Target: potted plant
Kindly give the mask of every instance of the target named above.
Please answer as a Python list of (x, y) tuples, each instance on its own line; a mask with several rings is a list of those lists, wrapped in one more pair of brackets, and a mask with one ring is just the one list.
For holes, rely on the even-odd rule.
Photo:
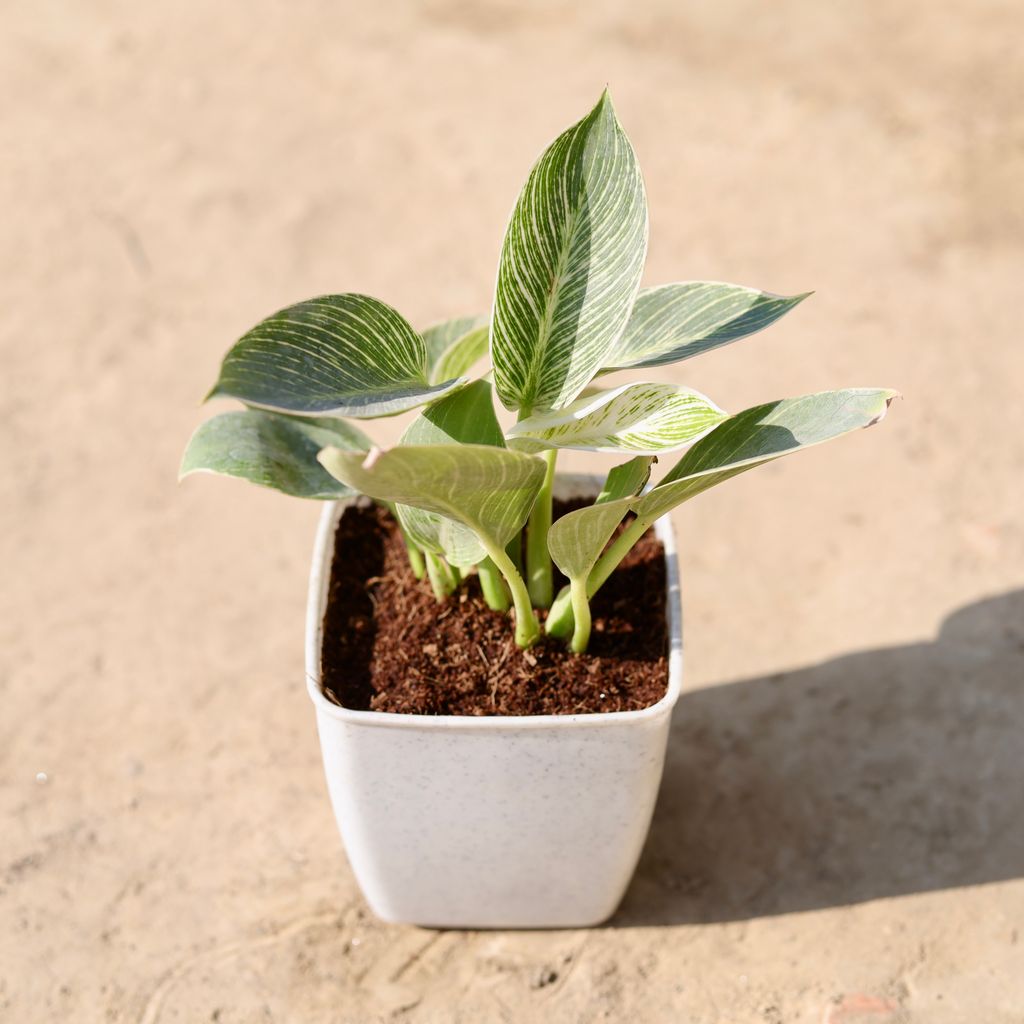
[[(663, 366), (738, 340), (771, 324), (803, 300), (721, 283), (686, 282), (639, 290), (647, 243), (646, 195), (633, 150), (605, 93), (591, 112), (550, 144), (532, 170), (505, 233), (491, 317), (462, 317), (418, 332), (390, 305), (360, 294), (327, 295), (288, 307), (258, 324), (230, 348), (210, 396), (234, 397), (246, 406), (202, 423), (188, 445), (180, 474), (206, 471), (237, 476), (296, 496), (328, 501), (317, 533), (308, 609), (306, 673), (317, 719), (330, 795), (353, 869), (372, 908), (383, 919), (439, 926), (586, 926), (613, 913), (630, 879), (646, 835), (662, 770), (670, 713), (682, 686), (681, 613), (669, 511), (698, 494), (748, 469), (878, 422), (896, 392), (884, 389), (851, 389), (774, 401), (731, 415), (702, 394), (679, 384), (633, 381), (604, 388), (603, 374)], [(558, 477), (556, 453), (565, 448), (621, 454), (623, 460), (602, 480)], [(351, 422), (419, 410), (396, 446), (382, 452)], [(684, 451), (651, 485), (657, 458)], [(489, 352), (491, 369), (474, 380), (470, 372)], [(492, 395), (516, 420), (501, 425)]]

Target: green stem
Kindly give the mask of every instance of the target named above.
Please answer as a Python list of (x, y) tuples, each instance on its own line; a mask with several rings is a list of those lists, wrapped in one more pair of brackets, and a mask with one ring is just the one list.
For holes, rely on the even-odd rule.
[(566, 585), (559, 593), (553, 602), (545, 623), (544, 629), (547, 635), (560, 639), (568, 637), (572, 631), (574, 622), (570, 588)]
[(477, 565), (477, 572), (484, 599), (490, 609), (504, 613), (509, 609), (511, 602), (509, 593), (502, 576), (491, 559), (487, 558)]
[(640, 516), (619, 535), (598, 560), (587, 579), (587, 595), (592, 598), (650, 526), (652, 521)]
[(574, 627), (570, 647), (573, 652), (578, 655), (584, 653), (587, 647), (591, 631), (591, 619), (590, 608), (587, 593), (587, 581), (583, 579), (571, 580), (570, 587), (571, 602), (574, 616)]
[[(651, 525), (651, 520), (637, 519), (619, 535), (599, 559), (588, 576), (586, 582), (586, 597), (592, 598), (636, 543)], [(563, 639), (569, 636), (573, 629), (574, 621), (574, 606), (570, 587), (565, 587), (558, 595), (552, 604), (550, 611), (545, 623), (545, 632), (550, 636)]]
[(406, 548), (411, 569), (414, 575), (417, 580), (422, 580), (425, 573), (425, 563), (423, 553), (420, 548), (403, 533)]
[(401, 524), (395, 503), (391, 502), (379, 502), (383, 507), (387, 508), (395, 522), (398, 526), (403, 538), (412, 572), (417, 580), (422, 580), (425, 572), (425, 565), (422, 551), (408, 535)]
[(526, 565), (529, 594), (533, 605), (539, 608), (547, 608), (551, 605), (553, 591), (552, 574), (552, 564), (547, 545), (547, 539), (552, 520), (552, 493), (557, 457), (557, 449), (548, 449), (543, 454), (547, 467), (543, 483), (536, 500), (527, 525), (527, 540)]
[(523, 571), (523, 557), (522, 530), (519, 530), (506, 547), (506, 552), (520, 573)]
[(477, 534), (494, 564), (504, 577), (511, 593), (515, 611), (515, 642), (522, 648), (529, 648), (539, 639), (540, 629), (530, 601), (530, 595), (521, 575), (503, 548), (491, 543), (479, 533)]
[(444, 601), (453, 593), (457, 586), (457, 582), (450, 568), (446, 562), (432, 552), (426, 551), (425, 556), (427, 574), (434, 593), (438, 601)]

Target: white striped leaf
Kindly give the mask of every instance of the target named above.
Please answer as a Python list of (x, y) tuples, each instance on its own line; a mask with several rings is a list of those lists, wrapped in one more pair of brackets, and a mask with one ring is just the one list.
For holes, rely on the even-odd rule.
[(700, 493), (751, 468), (880, 422), (897, 392), (884, 389), (848, 389), (763, 404), (730, 417), (685, 453), (669, 474), (647, 493), (580, 509), (560, 518), (548, 534), (552, 556), (567, 575), (571, 575), (563, 564), (578, 573), (585, 566), (589, 574), (619, 522), (630, 511), (649, 523)]
[(369, 456), (329, 447), (318, 454), (322, 466), (343, 483), (378, 500), (413, 506), (452, 519), (476, 533), (493, 558), (524, 525), (542, 484), (546, 466), (539, 458), (487, 445), (453, 445), (401, 446), (384, 451), (374, 449)]
[(422, 335), (427, 351), (428, 376), (431, 383), (435, 384), (465, 375), (475, 362), (487, 353), (489, 336), (488, 319), (484, 316), (464, 316), (439, 323), (423, 330)]
[(727, 418), (727, 414), (705, 396), (687, 387), (665, 383), (635, 383), (581, 398), (560, 411), (540, 414), (521, 420), (507, 431), (510, 446), (522, 450), (537, 450), (541, 448), (565, 448), (609, 452), (636, 452), (651, 455), (680, 448), (695, 441)]
[(625, 325), (638, 288), (647, 248), (647, 210), (643, 183), (631, 145), (618, 122), (606, 91), (592, 112), (551, 144), (535, 165), (513, 211), (503, 245), (497, 280), (490, 340), (496, 390), (505, 407), (530, 412), (563, 407), (577, 397), (603, 365)]
[(179, 479), (200, 471), (236, 477), (298, 497), (317, 499), (332, 499), (350, 496), (354, 492), (327, 473), (317, 460), (318, 451), (327, 446), (366, 452), (371, 446), (369, 439), (355, 427), (340, 420), (325, 417), (313, 419), (287, 416), (256, 410), (241, 410), (221, 414), (201, 424), (190, 439), (181, 464)]
[(390, 306), (371, 297), (349, 293), (319, 297), (287, 308), (262, 321), (235, 344), (224, 359), (218, 381), (208, 397), (230, 396), (256, 407), (315, 415), (333, 414), (361, 418), (393, 415), (433, 401), (462, 386), (463, 379), (430, 384), (424, 339)]
[(616, 369), (650, 367), (683, 360), (743, 338), (769, 326), (806, 298), (810, 293), (787, 297), (720, 282), (683, 282), (646, 289), (639, 293), (624, 331), (606, 360), (603, 372), (611, 372)]
[[(494, 412), (490, 383), (477, 381), (421, 412), (403, 434), (400, 444), (421, 446), (434, 445), (479, 444), (504, 447), (502, 432)], [(396, 513), (404, 532), (422, 548), (445, 557), (450, 564), (465, 566), (477, 564), (487, 555), (475, 533), (464, 525), (446, 516), (409, 505), (396, 504)]]

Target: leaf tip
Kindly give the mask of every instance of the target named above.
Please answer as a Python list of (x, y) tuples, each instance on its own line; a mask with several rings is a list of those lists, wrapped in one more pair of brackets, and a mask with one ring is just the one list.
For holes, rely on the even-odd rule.
[(903, 396), (899, 391), (892, 389), (880, 389), (881, 396), (884, 400), (884, 404), (878, 414), (867, 423), (866, 427), (872, 426), (882, 421), (885, 417), (892, 402), (898, 398), (902, 400)]

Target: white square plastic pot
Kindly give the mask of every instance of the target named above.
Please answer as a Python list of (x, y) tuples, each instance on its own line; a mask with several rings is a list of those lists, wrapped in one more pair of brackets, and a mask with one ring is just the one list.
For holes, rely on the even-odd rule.
[[(659, 702), (643, 710), (597, 714), (483, 717), (410, 715), (344, 709), (324, 698), (321, 685), (322, 630), (337, 524), (346, 503), (332, 503), (323, 510), (314, 551), (307, 619), (307, 681), (316, 716), (330, 798), (352, 869), (371, 909), (384, 921), (459, 928), (538, 928), (591, 926), (606, 920), (616, 909), (634, 872), (649, 826), (660, 782), (672, 709), (679, 695), (682, 678), (681, 608), (673, 528), (667, 516), (655, 526), (665, 550), (670, 644), (668, 690)], [(556, 497), (595, 493), (594, 477), (562, 476), (556, 483)]]

